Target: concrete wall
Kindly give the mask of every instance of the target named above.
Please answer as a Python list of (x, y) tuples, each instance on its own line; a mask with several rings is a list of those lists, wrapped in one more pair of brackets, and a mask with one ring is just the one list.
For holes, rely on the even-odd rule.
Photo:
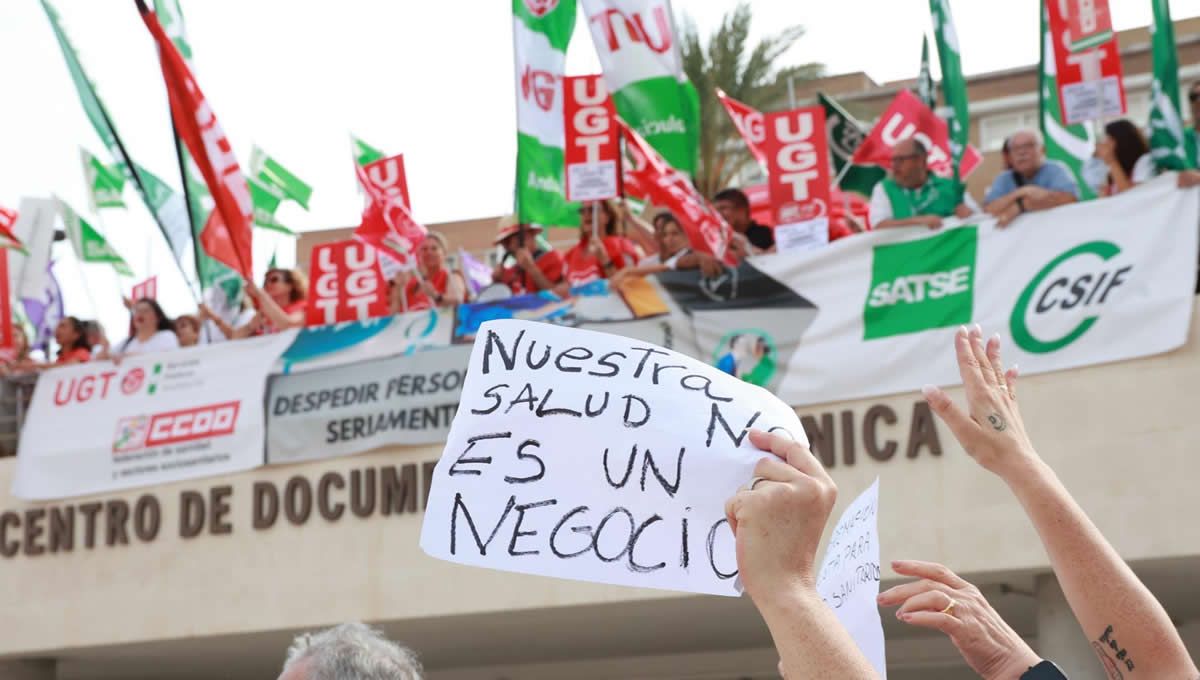
[[(423, 464), (437, 459), (439, 449), (388, 450), (350, 458), (274, 468), (64, 503), (28, 504), (8, 496), (15, 461), (0, 459), (0, 512), (18, 512), (23, 531), (9, 530), (2, 548), (26, 539), (23, 527), (39, 508), (75, 506), (77, 525), (73, 550), (50, 552), (49, 533), (32, 538), (46, 553), (0, 558), (0, 659), (57, 659), (61, 678), (136, 677), (213, 677), (207, 663), (242, 664), (248, 678), (276, 668), (290, 632), (347, 620), (379, 621), (415, 646), (444, 678), (475, 678), (470, 669), (655, 655), (692, 655), (719, 650), (770, 650), (770, 641), (748, 602), (561, 581), (462, 567), (429, 559), (418, 549)], [(1021, 379), (1020, 400), (1032, 437), (1045, 457), (1123, 556), (1135, 564), (1186, 630), (1195, 631), (1200, 606), (1192, 577), (1200, 571), (1200, 535), (1194, 530), (1200, 430), (1194, 386), (1200, 383), (1200, 343), (1195, 324), (1187, 347), (1167, 355)], [(803, 409), (806, 415), (851, 411), (859, 442), (855, 464), (846, 466), (842, 451), (832, 470), (845, 502), (880, 475), (882, 557), (939, 560), (988, 588), (1005, 584), (1018, 595), (993, 591), (996, 604), (1022, 634), (1036, 634), (1030, 591), (1049, 565), (1038, 540), (1004, 486), (972, 462), (939, 424), (940, 457), (922, 449), (914, 459), (904, 454), (916, 394)], [(285, 496), (289, 479), (306, 480), (313, 489), (331, 471), (349, 483), (351, 470), (376, 470), (376, 509), (363, 518), (347, 510), (336, 520), (326, 519), (315, 505), (302, 523), (294, 525), (282, 510), (272, 526), (254, 528), (253, 484), (267, 482)], [(132, 508), (143, 494), (153, 494), (163, 511), (157, 536), (147, 543), (129, 528), (125, 545), (101, 523), (92, 549), (85, 547), (81, 502), (123, 500)], [(898, 414), (896, 425), (881, 427), (880, 436), (898, 441), (899, 453), (884, 463), (863, 454), (861, 424), (867, 407), (883, 403)], [(907, 663), (899, 650), (909, 649), (912, 663), (947, 650), (885, 616), (893, 663)], [(204, 499), (206, 528), (194, 538), (180, 537), (180, 495), (192, 491)], [(384, 515), (378, 486), (383, 471), (392, 466), (399, 481), (410, 463), (413, 479), (391, 488), (392, 513)], [(212, 497), (230, 509), (212, 524)], [(172, 660), (170, 673), (144, 659)], [(346, 501), (346, 491), (333, 490), (332, 501)], [(951, 361), (949, 351), (928, 361)]]

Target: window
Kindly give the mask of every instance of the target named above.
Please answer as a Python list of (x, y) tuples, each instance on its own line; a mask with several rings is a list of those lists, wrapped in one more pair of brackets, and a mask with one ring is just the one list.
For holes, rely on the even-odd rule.
[(1038, 129), (1039, 123), (1036, 109), (1023, 111), (986, 116), (981, 118), (979, 122), (980, 145), (983, 152), (996, 151), (1001, 149), (1006, 138), (1019, 130), (1029, 128)]

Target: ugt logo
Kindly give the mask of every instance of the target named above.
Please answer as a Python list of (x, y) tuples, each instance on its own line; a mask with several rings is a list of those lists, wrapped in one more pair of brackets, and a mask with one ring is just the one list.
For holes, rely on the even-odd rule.
[(555, 9), (558, 4), (558, 0), (524, 0), (524, 3), (529, 12), (536, 18), (541, 18)]
[(672, 46), (672, 28), (668, 12), (664, 4), (660, 3), (645, 13), (650, 15), (657, 35), (652, 34), (642, 13), (634, 12), (627, 16), (618, 9), (609, 8), (588, 17), (589, 22), (598, 25), (603, 33), (604, 43), (610, 53), (620, 51), (625, 44), (638, 43), (643, 44), (649, 49), (657, 54), (665, 54)]
[(544, 111), (550, 112), (553, 106), (558, 76), (547, 71), (535, 70), (527, 65), (521, 76), (521, 89), (522, 97), (528, 101), (532, 98), (535, 104)]

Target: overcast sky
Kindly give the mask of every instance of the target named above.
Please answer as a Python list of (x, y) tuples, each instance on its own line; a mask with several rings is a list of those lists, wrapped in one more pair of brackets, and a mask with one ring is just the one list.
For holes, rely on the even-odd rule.
[[(315, 187), (310, 213), (287, 204), (280, 219), (299, 231), (357, 224), (361, 204), (350, 163), (348, 135), (352, 132), (390, 154), (404, 152), (415, 216), (426, 223), (499, 214), (511, 210), (515, 143), (510, 4), (504, 0), (338, 0), (181, 0), (194, 52), (195, 75), (244, 163), (256, 143)], [(111, 162), (85, 117), (38, 0), (0, 0), (0, 205), (16, 208), (21, 196), (59, 194), (87, 214), (79, 146)], [(178, 175), (161, 75), (151, 40), (131, 0), (55, 0), (65, 26), (133, 158), (178, 187)], [(759, 34), (796, 22), (808, 30), (784, 63), (823, 62), (831, 74), (863, 70), (880, 82), (916, 75), (922, 33), (930, 30), (927, 0), (754, 0), (755, 28)], [(965, 71), (970, 74), (1029, 64), (1037, 61), (1038, 3), (1034, 0), (953, 0)], [(100, 225), (138, 274), (178, 278), (149, 216), (131, 189), (126, 190), (130, 210), (105, 210)], [(704, 35), (711, 31), (732, 3), (713, 0), (674, 0), (675, 11), (694, 17)], [(598, 63), (584, 21), (580, 20), (568, 56), (568, 75), (598, 72)], [(1117, 29), (1149, 23), (1149, 0), (1110, 0)], [(260, 268), (278, 247), (282, 261), (291, 261), (291, 245), (256, 229)], [(74, 264), (64, 277), (69, 309), (88, 316), (91, 302), (79, 293)], [(119, 285), (105, 270), (87, 267), (95, 298)], [(167, 280), (168, 311), (181, 313), (191, 306), (178, 287)], [(1175, 19), (1200, 15), (1200, 0), (1172, 0)]]

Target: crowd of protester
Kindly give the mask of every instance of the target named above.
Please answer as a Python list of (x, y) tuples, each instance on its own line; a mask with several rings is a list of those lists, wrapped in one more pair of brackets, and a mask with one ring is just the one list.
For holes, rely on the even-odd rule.
[[(732, 229), (728, 256), (723, 260), (694, 248), (678, 217), (664, 210), (636, 216), (623, 201), (612, 200), (582, 203), (577, 242), (562, 252), (546, 243), (541, 225), (520, 223), (513, 215), (500, 219), (494, 241), (498, 256), (487, 291), (488, 298), (546, 292), (566, 297), (575, 289), (603, 280), (618, 291), (636, 278), (673, 270), (699, 270), (704, 276), (716, 276), (732, 261), (776, 252), (774, 229), (755, 220), (750, 200), (742, 190), (728, 187), (711, 197), (712, 206)], [(1043, 135), (1033, 128), (1014, 132), (1002, 145), (1004, 168), (992, 181), (980, 206), (965, 189), (965, 184), (933, 173), (927, 162), (928, 149), (914, 137), (893, 146), (890, 173), (873, 188), (865, 220), (860, 220), (848, 211), (829, 220), (830, 242), (874, 229), (921, 226), (936, 230), (952, 219), (988, 214), (1004, 229), (1025, 214), (1077, 202), (1085, 192), (1075, 174), (1064, 164), (1047, 158)], [(230, 319), (201, 304), (196, 312), (170, 319), (154, 299), (126, 300), (131, 316), (128, 337), (111, 346), (100, 323), (67, 316), (53, 332), (58, 351), (41, 362), (33, 358), (27, 331), (16, 323), (13, 357), (0, 363), (0, 374), (31, 372), (49, 367), (263, 335), (306, 325), (307, 279), (298, 269), (270, 268), (260, 285), (246, 280), (242, 308)], [(399, 272), (389, 283), (389, 309), (394, 314), (458, 305), (475, 299), (463, 269), (451, 266), (451, 245), (442, 233), (432, 232), (417, 246), (415, 270)], [(1158, 173), (1145, 134), (1132, 122), (1122, 119), (1109, 122), (1082, 174), (1090, 193), (1100, 197), (1117, 195), (1151, 179)], [(1200, 81), (1188, 90), (1193, 119), (1200, 122)], [(1200, 186), (1200, 170), (1178, 172), (1179, 187)]]
[[(1006, 484), (1038, 534), (1075, 619), (1090, 642), (1105, 676), (1197, 680), (1200, 674), (1166, 610), (1101, 533), (1031, 443), (1017, 404), (1017, 370), (1003, 366), (998, 335), (987, 341), (978, 325), (958, 330), (953, 342), (967, 402), (965, 411), (936, 386), (923, 389), (926, 401), (974, 461)], [(837, 498), (838, 488), (811, 449), (786, 437), (752, 430), (749, 440), (765, 454), (755, 467), (753, 478), (726, 502), (725, 513), (735, 536), (739, 578), (766, 625), (779, 655), (779, 671), (786, 680), (828, 678), (867, 679), (880, 677), (816, 590), (817, 550)], [(972, 670), (985, 679), (1066, 680), (1054, 660), (1041, 657), (992, 607), (979, 589), (940, 563), (898, 559), (890, 564), (897, 575), (914, 579), (879, 593), (878, 605), (895, 609), (899, 621), (946, 635)], [(280, 680), (419, 680), (424, 673), (415, 653), (386, 639), (377, 631), (360, 624), (347, 624), (313, 635), (300, 635), (289, 649)]]

